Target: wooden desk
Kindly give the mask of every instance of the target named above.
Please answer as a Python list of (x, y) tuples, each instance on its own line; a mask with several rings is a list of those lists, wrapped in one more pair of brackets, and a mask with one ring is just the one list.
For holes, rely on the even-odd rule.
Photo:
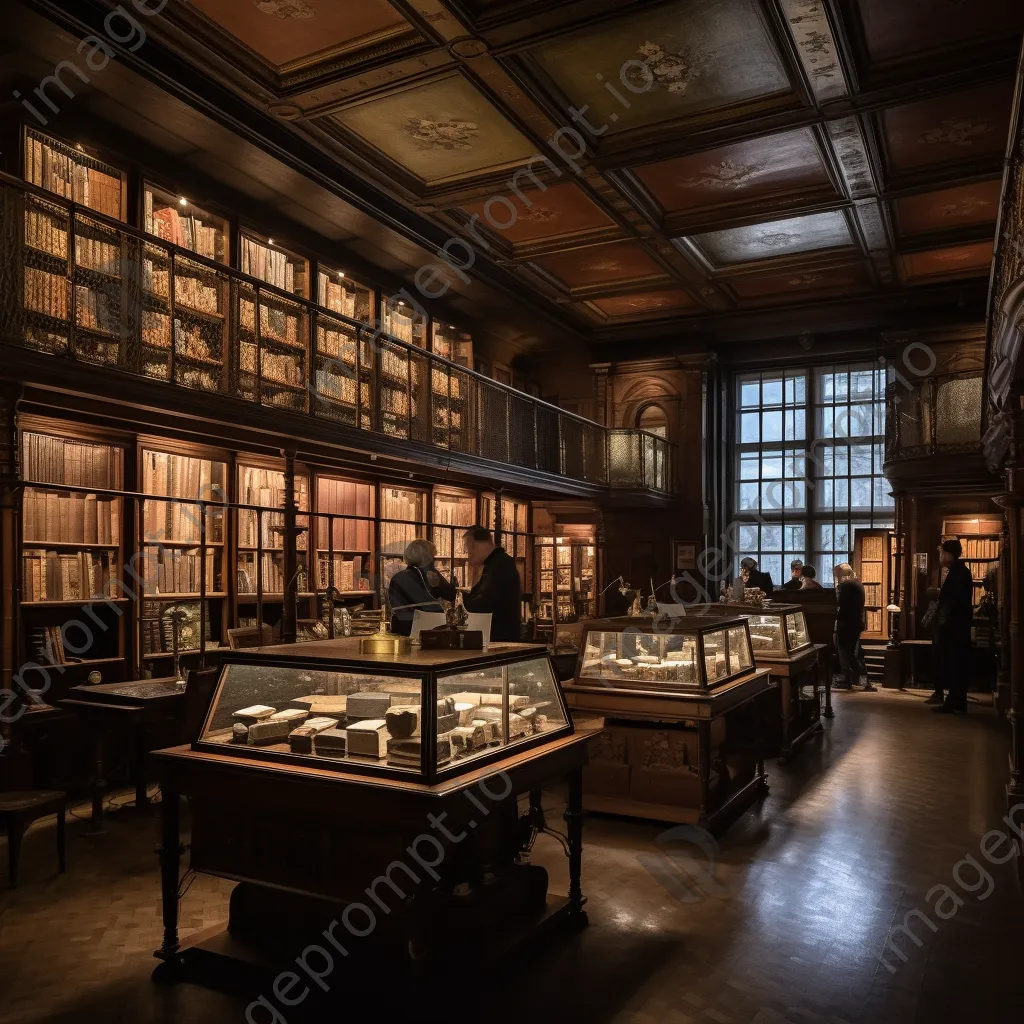
[[(565, 780), (569, 788), (566, 844), (569, 863), (569, 893), (565, 899), (548, 894), (538, 918), (519, 921), (524, 937), (559, 921), (586, 924), (582, 886), (582, 773), (589, 741), (604, 722), (599, 719), (586, 728), (436, 785), (356, 774), (340, 768), (303, 766), (252, 760), (181, 746), (151, 754), (163, 789), (161, 861), (164, 938), (155, 955), (164, 962), (157, 970), (169, 980), (202, 979), (239, 969), (265, 969), (283, 952), (291, 960), (320, 928), (349, 904), (366, 902), (367, 886), (389, 871), (409, 890), (381, 920), (373, 941), (394, 941), (399, 956), (423, 950), (443, 953), (447, 917), (458, 899), (438, 895), (464, 879), (461, 873), (494, 838), (488, 834), (512, 823), (521, 842), (526, 821), (517, 819), (517, 796), (529, 794), (529, 826), (546, 831), (540, 797), (543, 784)], [(184, 849), (180, 832), (179, 796), (190, 796), (191, 821), (190, 868), (236, 881), (227, 930), (203, 934), (184, 949), (178, 939), (179, 860)], [(448, 839), (462, 834), (469, 842), (448, 852), (435, 865), (439, 883), (410, 883), (394, 866), (409, 862), (409, 849), (443, 819)], [(465, 939), (482, 946), (506, 939), (498, 918)]]
[(144, 812), (149, 806), (145, 774), (146, 752), (146, 731), (148, 726), (180, 716), (184, 706), (184, 692), (172, 678), (71, 687), (70, 697), (58, 702), (62, 708), (77, 713), (91, 734), (93, 751), (92, 809), (91, 822), (93, 832), (101, 831), (103, 822), (103, 801), (106, 787), (104, 747), (106, 738), (116, 731), (130, 731), (133, 739), (133, 775), (135, 783), (137, 809)]

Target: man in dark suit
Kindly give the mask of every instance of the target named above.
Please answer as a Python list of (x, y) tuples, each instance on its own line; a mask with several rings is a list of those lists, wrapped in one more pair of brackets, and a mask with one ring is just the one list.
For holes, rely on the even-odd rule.
[(465, 599), (464, 604), (468, 612), (492, 614), (490, 640), (497, 642), (517, 642), (521, 641), (522, 584), (514, 559), (501, 548), (497, 547), (489, 530), (475, 525), (464, 532), (463, 539), (470, 567), (482, 567), (482, 575)]
[(864, 627), (865, 609), (865, 591), (850, 563), (841, 563), (833, 569), (837, 598), (837, 616), (835, 630), (835, 641), (843, 682), (835, 685), (836, 689), (851, 689), (863, 679), (865, 691), (872, 692), (876, 689), (868, 680), (866, 667), (859, 651), (859, 639)]
[(973, 619), (973, 581), (969, 567), (961, 560), (962, 546), (958, 539), (943, 541), (940, 551), (940, 563), (947, 571), (940, 590), (935, 641), (936, 665), (939, 676), (939, 684), (948, 694), (944, 703), (932, 709), (940, 713), (967, 713), (967, 694), (971, 671), (971, 630)]
[(774, 586), (770, 573), (761, 571), (756, 560), (749, 556), (742, 559), (741, 564), (741, 570), (746, 570), (748, 574), (746, 585), (749, 588), (759, 588), (769, 599), (773, 596)]

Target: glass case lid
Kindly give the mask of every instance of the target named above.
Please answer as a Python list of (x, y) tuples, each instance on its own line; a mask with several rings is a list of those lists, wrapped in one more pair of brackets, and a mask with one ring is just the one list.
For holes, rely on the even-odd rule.
[(485, 651), (415, 651), (401, 656), (360, 656), (358, 637), (342, 640), (280, 645), (234, 652), (227, 656), (197, 748), (262, 760), (272, 760), (349, 772), (426, 781), (476, 767), (573, 731), (563, 694), (545, 648), (533, 644), (493, 644)]

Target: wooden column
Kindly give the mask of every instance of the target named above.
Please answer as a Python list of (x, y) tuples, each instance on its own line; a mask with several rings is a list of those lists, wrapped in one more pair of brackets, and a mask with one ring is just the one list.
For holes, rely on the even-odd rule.
[(1001, 714), (1006, 714), (1010, 711), (1011, 691), (1011, 666), (1009, 633), (1010, 611), (1010, 578), (1013, 571), (1010, 555), (1011, 510), (1004, 507), (1003, 512), (1000, 542), (1000, 557), (997, 592), (999, 632), (997, 647), (998, 653), (997, 686), (997, 708)]
[[(293, 445), (282, 451), (285, 460), (284, 479), (284, 491), (283, 573), (285, 582), (281, 626), (281, 643), (295, 643), (297, 632), (297, 605), (298, 583), (297, 579), (298, 565), (297, 543), (300, 533), (297, 521), (298, 509), (295, 497), (295, 464), (296, 450)], [(307, 561), (312, 553), (307, 551)], [(307, 563), (307, 573), (311, 569)]]

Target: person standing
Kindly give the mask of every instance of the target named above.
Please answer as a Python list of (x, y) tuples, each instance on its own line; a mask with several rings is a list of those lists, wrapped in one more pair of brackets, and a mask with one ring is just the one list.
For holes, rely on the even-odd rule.
[(750, 588), (760, 588), (767, 598), (771, 598), (774, 590), (774, 586), (770, 573), (760, 571), (757, 561), (753, 558), (748, 556), (741, 560), (741, 570), (747, 570), (747, 577), (746, 586)]
[(821, 585), (816, 579), (816, 568), (810, 565), (803, 565), (801, 569), (801, 584), (800, 589), (805, 590), (818, 590), (823, 589)]
[(780, 588), (785, 591), (789, 591), (801, 589), (802, 585), (802, 578), (801, 571), (803, 568), (803, 562), (799, 559), (791, 561), (791, 578)]
[(841, 563), (834, 568), (837, 598), (837, 617), (835, 631), (836, 646), (843, 681), (837, 688), (850, 690), (863, 677), (865, 691), (872, 692), (876, 689), (867, 679), (866, 669), (859, 652), (859, 639), (864, 627), (865, 609), (865, 591), (850, 563)]
[(517, 642), (521, 641), (522, 585), (515, 560), (495, 544), (491, 532), (482, 526), (472, 526), (464, 532), (463, 537), (469, 566), (482, 569), (482, 575), (463, 602), (468, 612), (492, 614), (490, 640), (497, 642)]
[(939, 682), (935, 691), (944, 688), (947, 694), (944, 703), (932, 709), (946, 714), (967, 712), (967, 694), (971, 670), (971, 630), (973, 619), (973, 579), (969, 568), (961, 559), (962, 543), (956, 538), (942, 542), (940, 553), (940, 563), (947, 571), (939, 592), (935, 647)]
[(393, 575), (388, 588), (388, 601), (392, 610), (391, 631), (397, 635), (410, 636), (415, 609), (407, 606), (416, 605), (424, 612), (440, 612), (444, 610), (438, 599), (454, 601), (457, 595), (457, 588), (439, 573), (434, 566), (436, 551), (435, 545), (428, 540), (418, 539), (408, 543), (403, 554), (406, 568)]

